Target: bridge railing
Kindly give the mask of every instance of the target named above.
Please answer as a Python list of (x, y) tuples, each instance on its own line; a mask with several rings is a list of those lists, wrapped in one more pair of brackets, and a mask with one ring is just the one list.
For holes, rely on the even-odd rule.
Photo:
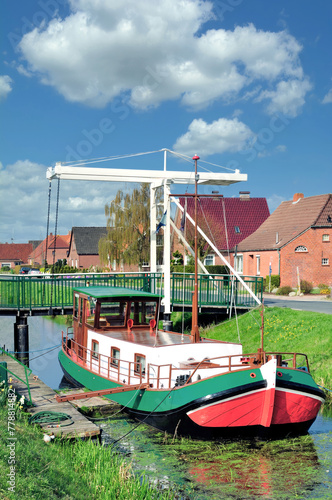
[[(18, 312), (22, 310), (31, 312), (35, 309), (44, 309), (51, 308), (67, 309), (72, 306), (73, 298), (72, 288), (78, 287), (99, 285), (117, 287), (125, 287), (138, 290), (142, 290), (163, 295), (163, 275), (159, 273), (90, 273), (73, 275), (56, 274), (52, 275), (45, 274), (29, 276), (21, 275), (0, 275), (0, 309), (12, 309)], [(198, 276), (199, 296), (199, 306), (215, 305), (226, 306), (232, 304), (244, 307), (252, 307), (256, 305), (255, 301), (238, 280), (226, 275), (202, 275)], [(191, 305), (194, 286), (194, 276), (190, 274), (183, 275), (174, 272), (171, 276), (171, 304), (176, 305)], [(244, 280), (257, 297), (262, 301), (263, 282), (262, 278), (256, 277), (243, 277)]]
[[(198, 277), (198, 302), (199, 306), (206, 306), (210, 305), (227, 306), (233, 305), (245, 307), (254, 307), (257, 305), (256, 301), (237, 278), (227, 275), (210, 275), (200, 274)], [(191, 304), (194, 290), (194, 275), (182, 274), (173, 273), (171, 279), (171, 304)], [(242, 276), (242, 278), (251, 291), (262, 301), (263, 291), (263, 278), (259, 277)]]

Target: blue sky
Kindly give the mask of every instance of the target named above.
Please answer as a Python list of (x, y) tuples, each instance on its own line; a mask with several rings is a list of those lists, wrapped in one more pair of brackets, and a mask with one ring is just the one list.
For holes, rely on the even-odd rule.
[[(1, 5), (0, 111), (1, 115), (0, 198), (0, 242), (25, 242), (31, 239), (44, 239), (46, 232), (48, 183), (45, 170), (59, 161), (73, 161), (158, 150), (168, 148), (190, 156), (197, 153), (203, 160), (248, 174), (248, 181), (219, 190), (225, 196), (237, 196), (240, 190), (250, 191), (253, 197), (266, 197), (271, 212), (284, 200), (290, 200), (295, 192), (303, 192), (305, 197), (331, 192), (332, 30), (332, 3), (325, 0), (266, 1), (262, 0), (220, 0), (211, 2), (195, 0), (136, 1), (132, 0), (5, 0)], [(120, 188), (131, 189), (127, 184), (104, 184), (67, 181), (61, 183), (58, 232), (65, 234), (74, 225), (105, 225), (104, 206)], [(163, 169), (163, 157), (160, 153), (121, 162), (103, 163), (105, 167)], [(52, 190), (51, 231), (54, 230), (56, 188)], [(168, 168), (182, 170), (192, 167), (172, 159)], [(222, 171), (218, 167), (208, 166), (213, 171)]]

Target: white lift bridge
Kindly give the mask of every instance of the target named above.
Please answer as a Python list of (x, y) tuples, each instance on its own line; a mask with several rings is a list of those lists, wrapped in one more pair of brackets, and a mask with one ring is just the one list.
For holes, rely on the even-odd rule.
[[(167, 154), (178, 155), (169, 149), (163, 149), (157, 152), (163, 153), (163, 168), (156, 170), (102, 168), (86, 166), (89, 162), (74, 164), (69, 166), (59, 163), (47, 170), (47, 179), (117, 182), (150, 183), (150, 239), (151, 243), (150, 254), (150, 272), (157, 272), (156, 231), (157, 220), (156, 189), (162, 186), (164, 194), (164, 214), (166, 211), (166, 219), (164, 229), (163, 269), (164, 277), (164, 308), (165, 314), (169, 314), (171, 310), (170, 297), (170, 230), (171, 224), (179, 236), (183, 238), (182, 234), (178, 231), (170, 217), (171, 209), (170, 205), (173, 201), (180, 210), (184, 210), (174, 195), (170, 196), (172, 187), (181, 184), (187, 185), (195, 184), (195, 176), (192, 171), (167, 170)], [(200, 171), (197, 175), (197, 186), (218, 185), (226, 186), (247, 180), (247, 175), (236, 171), (216, 172)], [(196, 229), (205, 237), (210, 245), (232, 271), (237, 274), (212, 243), (199, 228)], [(258, 300), (246, 286), (250, 294), (254, 296), (255, 300)], [(187, 218), (194, 224), (188, 213)], [(116, 160), (124, 158), (120, 156)], [(188, 161), (189, 157), (184, 157)]]

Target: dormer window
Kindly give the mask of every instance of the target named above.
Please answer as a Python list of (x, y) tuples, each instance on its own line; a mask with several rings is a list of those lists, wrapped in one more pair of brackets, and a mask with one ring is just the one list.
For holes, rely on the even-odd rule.
[(240, 234), (241, 231), (240, 230), (239, 226), (235, 226), (235, 232), (236, 234)]
[(308, 252), (307, 248), (305, 246), (301, 245), (295, 248), (295, 252)]

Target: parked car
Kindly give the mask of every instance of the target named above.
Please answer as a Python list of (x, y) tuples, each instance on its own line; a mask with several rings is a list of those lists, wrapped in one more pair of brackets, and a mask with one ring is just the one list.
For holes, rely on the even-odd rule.
[(30, 268), (28, 267), (21, 267), (20, 271), (19, 269), (19, 274), (28, 274), (30, 272)]
[(41, 274), (40, 270), (38, 269), (32, 268), (30, 269), (28, 274), (33, 275), (37, 275)]

